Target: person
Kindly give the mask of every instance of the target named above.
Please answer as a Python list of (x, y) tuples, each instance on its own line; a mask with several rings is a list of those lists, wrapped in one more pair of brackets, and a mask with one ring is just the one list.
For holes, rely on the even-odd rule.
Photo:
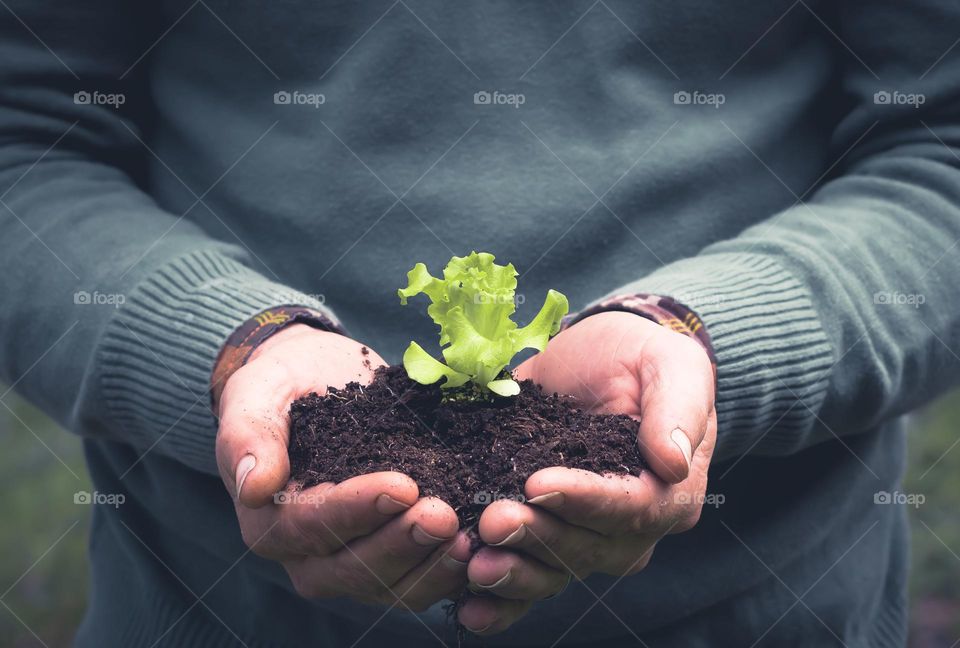
[[(457, 637), (445, 605), (462, 596), (456, 619), (491, 645), (902, 646), (905, 642), (908, 543), (903, 507), (888, 504), (899, 483), (906, 444), (901, 416), (957, 383), (960, 325), (956, 276), (960, 273), (960, 6), (943, 0), (809, 2), (643, 3), (609, 0), (561, 3), (321, 2), (250, 3), (5, 0), (0, 15), (1, 378), (82, 439), (96, 492), (125, 495), (123, 506), (94, 506), (90, 543), (92, 584), (77, 646), (451, 645)], [(567, 294), (579, 318), (516, 370), (551, 391), (573, 393), (594, 409), (638, 415), (638, 443), (651, 468), (639, 477), (611, 478), (553, 467), (530, 476), (522, 502), (499, 502), (486, 509), (476, 531), (486, 545), (473, 548), (453, 510), (400, 473), (377, 473), (307, 489), (285, 504), (275, 494), (288, 487), (288, 406), (297, 395), (370, 377), (372, 365), (397, 361), (408, 339), (434, 336), (429, 320), (395, 300), (405, 272), (417, 260), (435, 267), (473, 249), (515, 263), (531, 296), (553, 287)]]

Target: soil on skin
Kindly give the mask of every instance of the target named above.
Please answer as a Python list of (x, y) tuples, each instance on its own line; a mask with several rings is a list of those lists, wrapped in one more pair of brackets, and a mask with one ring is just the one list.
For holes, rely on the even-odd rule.
[(378, 369), (370, 386), (351, 383), (342, 389), (331, 389), (326, 396), (308, 395), (291, 404), (290, 474), (307, 487), (327, 481), (340, 482), (361, 474), (391, 470), (407, 474), (417, 482), (422, 496), (436, 496), (454, 507), (464, 529), (474, 525), (485, 506), (496, 499), (522, 499), (526, 479), (540, 468), (562, 466), (602, 473), (637, 474), (646, 467), (637, 448), (637, 422), (625, 415), (586, 414), (571, 397), (545, 394), (529, 380), (521, 383), (521, 394), (512, 398), (492, 397), (481, 402), (445, 399), (438, 385), (423, 386), (410, 380), (401, 366)]

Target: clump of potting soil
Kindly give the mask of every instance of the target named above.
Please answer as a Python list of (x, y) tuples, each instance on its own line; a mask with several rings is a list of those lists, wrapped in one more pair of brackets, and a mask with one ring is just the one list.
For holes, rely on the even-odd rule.
[(308, 487), (323, 482), (339, 482), (361, 474), (390, 470), (407, 474), (417, 482), (422, 496), (438, 496), (455, 509), (464, 528), (474, 524), (487, 503), (506, 498), (522, 501), (526, 479), (540, 468), (563, 466), (596, 472), (638, 475), (645, 466), (636, 439), (638, 422), (625, 415), (600, 415), (584, 412), (570, 396), (544, 394), (532, 381), (522, 381), (517, 396), (504, 397), (491, 393), (475, 399), (446, 398), (439, 385), (423, 385), (410, 380), (402, 367), (378, 368), (372, 384), (363, 386), (352, 382), (342, 389), (330, 389), (326, 396), (309, 395), (292, 403), (290, 453), (292, 477)]
[(529, 380), (519, 383), (504, 369), (522, 349), (543, 350), (569, 310), (567, 298), (555, 290), (548, 291), (540, 311), (522, 329), (513, 321), (518, 273), (512, 264), (497, 265), (492, 254), (472, 252), (469, 256), (451, 258), (440, 277), (432, 276), (424, 264), (418, 263), (407, 274), (407, 287), (397, 290), (402, 304), (422, 294), (431, 300), (427, 313), (438, 327), (443, 362), (412, 341), (403, 356), (403, 367), (380, 368), (369, 386), (352, 383), (341, 389), (330, 389), (325, 396), (310, 395), (292, 404), (290, 452), (292, 477), (308, 487), (323, 482), (340, 482), (357, 475), (381, 471), (399, 471), (415, 479), (423, 496), (437, 496), (453, 506), (465, 528), (473, 525), (486, 505), (501, 498), (523, 501), (525, 479), (542, 468), (563, 466), (601, 473), (638, 474), (645, 467), (636, 442), (637, 423), (626, 415), (597, 415), (584, 412), (571, 397), (545, 394)]

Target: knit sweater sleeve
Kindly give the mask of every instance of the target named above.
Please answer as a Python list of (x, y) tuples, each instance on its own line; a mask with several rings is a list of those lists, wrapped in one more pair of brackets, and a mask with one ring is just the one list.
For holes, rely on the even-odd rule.
[[(227, 336), (249, 317), (282, 303), (324, 310), (323, 303), (287, 288), (237, 240), (215, 241), (181, 213), (170, 213), (157, 205), (137, 184), (149, 152), (133, 115), (146, 114), (140, 74), (147, 66), (140, 59), (156, 36), (141, 26), (148, 17), (138, 3), (107, 0), (80, 3), (8, 0), (0, 11), (0, 232), (0, 378), (67, 427), (131, 445), (139, 454), (160, 453), (200, 470), (216, 473), (213, 447), (216, 429), (209, 405), (210, 378), (215, 360)], [(200, 193), (192, 209), (206, 209)]]
[(795, 204), (733, 238), (712, 244), (695, 256), (671, 263), (612, 294), (649, 293), (670, 296), (692, 308), (705, 322), (717, 356), (718, 460), (747, 454), (788, 455), (816, 443), (866, 431), (920, 405), (956, 384), (960, 375), (960, 113), (960, 49), (954, 41), (960, 30), (960, 5), (954, 2), (885, 0), (844, 2), (835, 25), (822, 25), (826, 38), (835, 38), (842, 69), (842, 91), (850, 107), (835, 129), (828, 176), (808, 195), (797, 195)]

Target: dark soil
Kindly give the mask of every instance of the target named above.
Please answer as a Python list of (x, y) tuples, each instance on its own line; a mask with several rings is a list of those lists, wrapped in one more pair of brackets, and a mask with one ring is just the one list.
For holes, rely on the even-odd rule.
[(498, 498), (522, 500), (526, 478), (540, 469), (558, 465), (601, 473), (637, 474), (646, 467), (636, 446), (637, 422), (624, 415), (600, 415), (585, 413), (571, 397), (545, 394), (530, 381), (521, 382), (521, 393), (512, 399), (493, 396), (481, 402), (445, 399), (438, 385), (422, 386), (410, 380), (401, 366), (377, 369), (374, 382), (366, 387), (352, 382), (343, 389), (331, 389), (325, 397), (312, 394), (294, 402), (291, 408), (290, 474), (307, 487), (326, 481), (339, 482), (360, 474), (390, 470), (406, 473), (417, 482), (422, 496), (436, 496), (452, 505), (465, 529), (475, 524), (485, 506)]

